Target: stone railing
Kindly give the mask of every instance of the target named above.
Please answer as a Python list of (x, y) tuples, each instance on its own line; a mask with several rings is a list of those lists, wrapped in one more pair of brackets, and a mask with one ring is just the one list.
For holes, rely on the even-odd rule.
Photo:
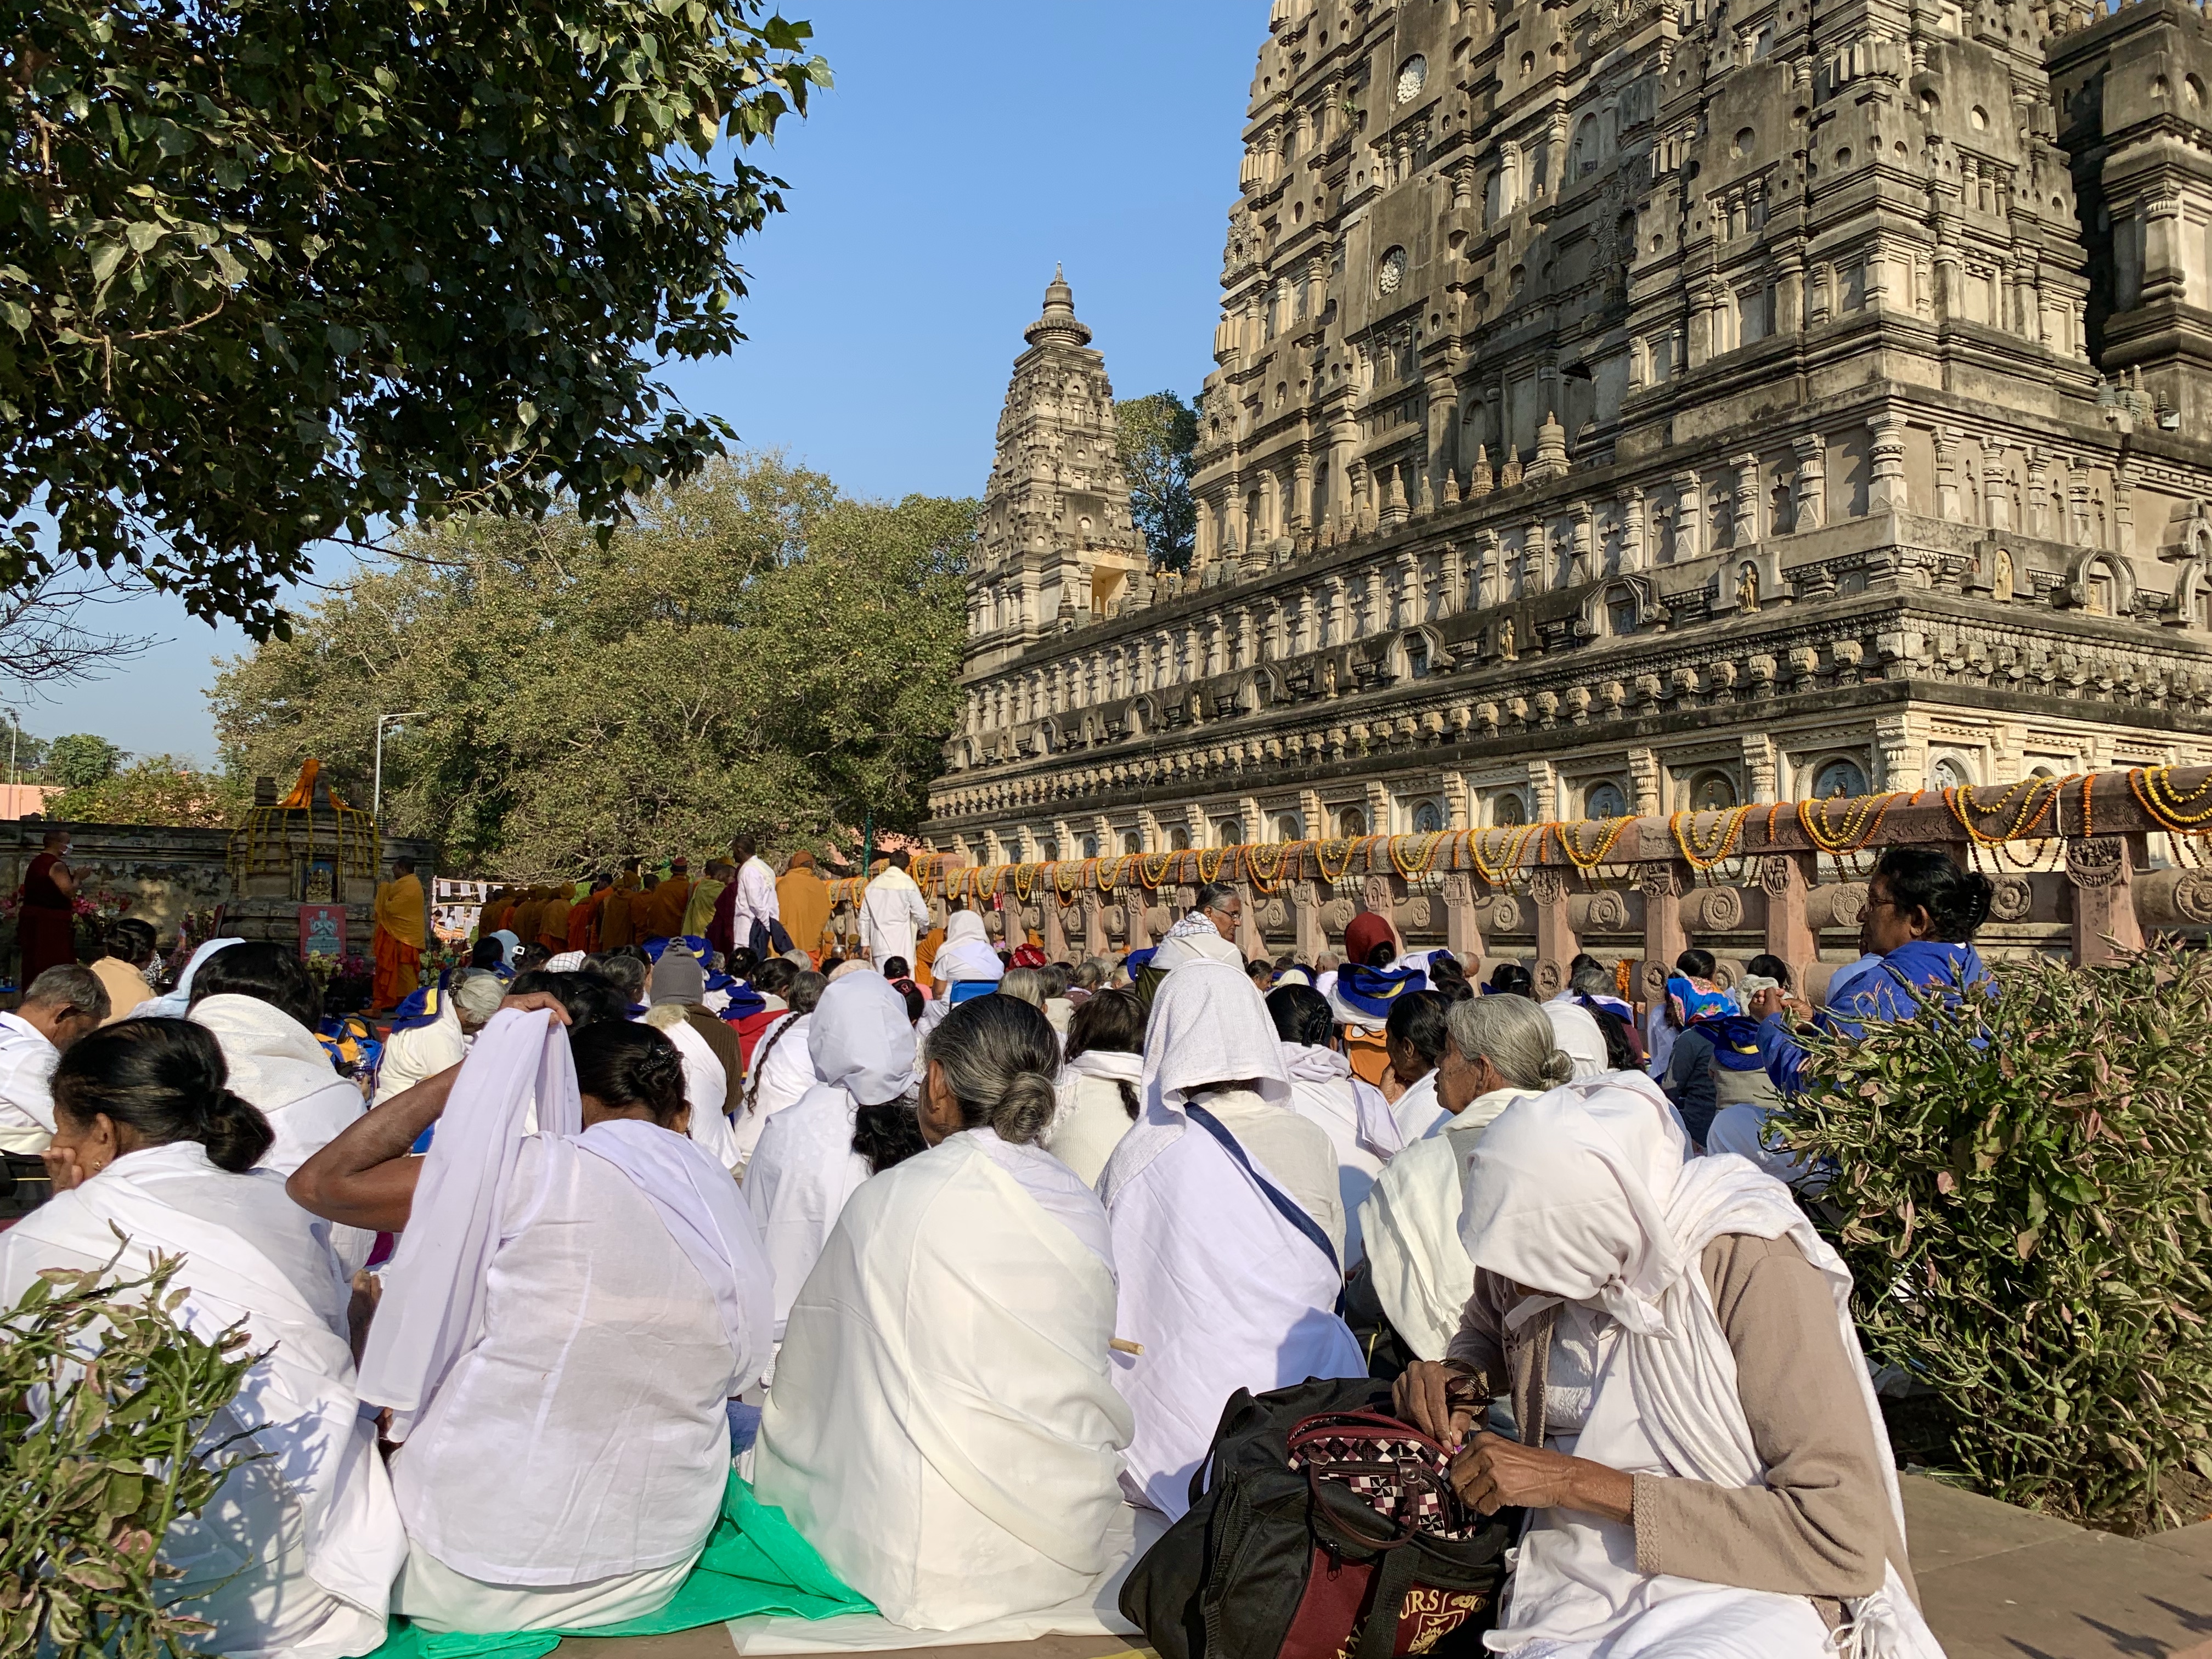
[[(2079, 964), (2105, 962), (2157, 931), (2202, 936), (2212, 925), (2212, 870), (2198, 867), (2212, 820), (2212, 766), (2029, 779), (2009, 787), (1905, 793), (1648, 817), (976, 867), (934, 855), (916, 868), (936, 915), (952, 907), (1000, 911), (1058, 960), (1138, 949), (1157, 941), (1205, 881), (1228, 882), (1243, 896), (1239, 945), (1249, 957), (1292, 952), (1307, 960), (1340, 945), (1344, 927), (1362, 910), (1388, 915), (1409, 947), (1446, 945), (1478, 975), (1502, 959), (1525, 962), (1547, 994), (1559, 988), (1578, 951), (1629, 967), (1638, 995), (1652, 995), (1678, 953), (1692, 944), (1713, 951), (1730, 982), (1747, 957), (1769, 951), (1790, 964), (1794, 984), (1817, 997), (1834, 968), (1856, 957), (1869, 876), (1887, 847), (1939, 845), (1993, 878), (1996, 902), (1978, 941), (1991, 955), (2063, 954)], [(833, 883), (833, 933), (852, 939), (858, 880)]]

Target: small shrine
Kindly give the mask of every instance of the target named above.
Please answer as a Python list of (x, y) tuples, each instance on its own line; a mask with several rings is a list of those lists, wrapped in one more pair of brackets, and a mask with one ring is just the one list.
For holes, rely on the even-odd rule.
[(381, 855), (378, 830), (371, 813), (348, 804), (332, 790), (317, 759), (309, 758), (289, 793), (279, 798), (276, 779), (256, 779), (254, 803), (243, 825), (230, 834), (228, 852), (229, 898), (223, 908), (223, 928), (239, 937), (296, 942), (307, 957), (343, 958), (366, 951)]

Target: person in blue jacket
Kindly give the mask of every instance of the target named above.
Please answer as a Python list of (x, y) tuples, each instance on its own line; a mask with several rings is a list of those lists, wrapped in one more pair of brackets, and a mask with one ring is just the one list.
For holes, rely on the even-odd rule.
[(1796, 1026), (1808, 1018), (1816, 1029), (1858, 1036), (1867, 1021), (1910, 1018), (1931, 993), (1954, 1006), (1964, 991), (1989, 976), (1971, 940), (1989, 915), (1995, 889), (1987, 876), (1963, 870), (1947, 853), (1933, 848), (1893, 848), (1882, 856), (1872, 878), (1862, 922), (1861, 949), (1879, 962), (1857, 970), (1826, 1009), (1816, 1014), (1777, 989), (1762, 991), (1753, 1002), (1761, 1055), (1774, 1085), (1784, 1094), (1802, 1092), (1808, 1087), (1807, 1052), (1796, 1036)]

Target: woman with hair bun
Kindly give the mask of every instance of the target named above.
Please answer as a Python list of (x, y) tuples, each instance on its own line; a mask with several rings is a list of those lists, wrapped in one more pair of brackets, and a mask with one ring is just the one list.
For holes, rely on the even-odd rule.
[[(1817, 1014), (1778, 989), (1762, 990), (1753, 1002), (1761, 1057), (1774, 1086), (1787, 1096), (1818, 1085), (1795, 1025), (1808, 1021), (1817, 1029), (1859, 1036), (1867, 1021), (1910, 1020), (1931, 994), (1950, 1007), (1990, 975), (1971, 940), (1989, 915), (1995, 887), (1986, 876), (1962, 869), (1947, 853), (1934, 848), (1898, 847), (1883, 854), (1870, 881), (1862, 921), (1861, 951), (1880, 960), (1852, 979), (1838, 1002)], [(1784, 1181), (1802, 1183), (1810, 1172), (1795, 1156), (1765, 1143), (1766, 1121), (1773, 1108), (1739, 1103), (1716, 1115), (1705, 1140), (1707, 1152), (1743, 1155)]]
[(307, 1212), (288, 1199), (279, 1179), (248, 1172), (268, 1154), (273, 1134), (263, 1115), (228, 1089), (223, 1053), (211, 1031), (179, 1018), (153, 1018), (123, 1022), (88, 1035), (63, 1054), (52, 1079), (57, 1130), (46, 1156), (55, 1196), (0, 1237), (0, 1305), (13, 1306), (44, 1269), (111, 1269), (119, 1280), (142, 1277), (157, 1255), (179, 1257), (178, 1322), (207, 1340), (243, 1319), (254, 1360), (234, 1401), (212, 1420), (203, 1444), (211, 1449), (249, 1434), (260, 1460), (236, 1462), (203, 1513), (173, 1522), (161, 1544), (161, 1559), (179, 1575), (163, 1589), (215, 1626), (205, 1650), (251, 1659), (279, 1654), (325, 1659), (366, 1652), (382, 1642), (392, 1583), (407, 1553), (405, 1535), (369, 1417), (364, 1416), (346, 1334), (345, 1289)]
[(1110, 1375), (1116, 1291), (1104, 1206), (1079, 1177), (1036, 1144), (1054, 1119), (1060, 1042), (1041, 1011), (1012, 996), (984, 996), (956, 1006), (930, 1036), (918, 1121), (928, 1149), (861, 1184), (847, 1202), (790, 1315), (760, 1433), (756, 1480), (762, 1500), (779, 1505), (836, 1571), (897, 1626), (943, 1631), (1054, 1606), (1090, 1591), (1127, 1555), (1130, 1540), (1117, 1475), (1133, 1425)]

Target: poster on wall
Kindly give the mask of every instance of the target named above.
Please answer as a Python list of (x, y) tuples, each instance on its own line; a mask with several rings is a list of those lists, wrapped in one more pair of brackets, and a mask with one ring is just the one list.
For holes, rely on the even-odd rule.
[(483, 903), (492, 886), (489, 882), (439, 878), (434, 880), (431, 921), (433, 932), (441, 940), (456, 944), (470, 939), (478, 924)]
[(346, 911), (342, 904), (311, 903), (300, 906), (300, 951), (303, 958), (325, 956), (343, 958), (346, 951)]

